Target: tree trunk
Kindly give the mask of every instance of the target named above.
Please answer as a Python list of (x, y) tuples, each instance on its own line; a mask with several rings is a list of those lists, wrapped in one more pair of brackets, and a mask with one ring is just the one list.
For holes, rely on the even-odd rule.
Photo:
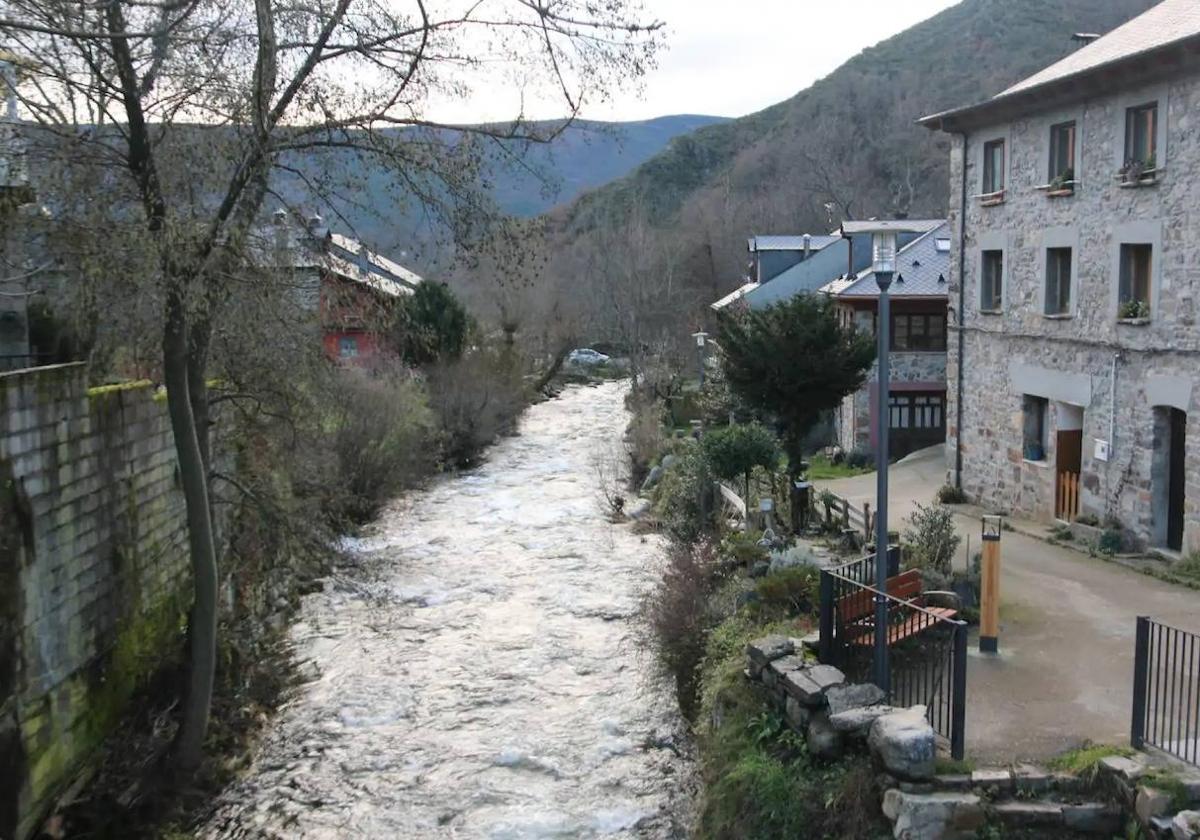
[(189, 337), (182, 290), (176, 285), (168, 289), (163, 338), (164, 378), (168, 393), (168, 408), (186, 507), (189, 549), (194, 581), (194, 596), (189, 625), (190, 660), (181, 726), (174, 745), (175, 759), (179, 771), (184, 774), (192, 773), (200, 763), (210, 714), (216, 662), (217, 598), (217, 573), (215, 544), (208, 493), (208, 477), (190, 397), (189, 374)]
[(555, 355), (549, 368), (544, 372), (535, 385), (535, 392), (540, 392), (547, 387), (560, 370), (569, 351), (569, 345), (564, 345)]

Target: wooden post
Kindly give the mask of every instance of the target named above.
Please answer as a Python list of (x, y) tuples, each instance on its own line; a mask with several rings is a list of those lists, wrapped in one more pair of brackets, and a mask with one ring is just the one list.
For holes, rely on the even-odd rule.
[(843, 528), (847, 530), (850, 526), (850, 517), (849, 512), (850, 506), (848, 500), (843, 498), (842, 501), (842, 510)]
[(999, 516), (984, 516), (982, 532), (981, 598), (979, 652), (990, 653), (998, 653), (1000, 581), (1000, 563), (1001, 559), (1000, 542), (1002, 523)]

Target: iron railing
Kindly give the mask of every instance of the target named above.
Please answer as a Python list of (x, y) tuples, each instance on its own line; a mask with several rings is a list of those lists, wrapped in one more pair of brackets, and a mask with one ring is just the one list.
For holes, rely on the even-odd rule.
[[(948, 741), (951, 754), (956, 760), (965, 757), (965, 733), (967, 646), (967, 623), (949, 619), (895, 595), (884, 594), (888, 607), (888, 664), (887, 703), (898, 706), (925, 705), (928, 720), (938, 734)], [(874, 627), (877, 590), (874, 586), (874, 557), (869, 557), (846, 565), (822, 571), (819, 659), (842, 670), (849, 682), (873, 682)], [(899, 552), (894, 547), (889, 553), (889, 579), (896, 579)]]
[(1139, 616), (1136, 627), (1131, 738), (1132, 747), (1140, 749), (1148, 744), (1192, 764), (1200, 765), (1200, 635), (1155, 621), (1145, 616)]

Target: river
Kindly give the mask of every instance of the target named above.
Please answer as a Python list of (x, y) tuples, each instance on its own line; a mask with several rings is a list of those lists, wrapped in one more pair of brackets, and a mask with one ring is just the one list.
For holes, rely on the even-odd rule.
[(660, 543), (604, 518), (594, 465), (597, 457), (615, 452), (627, 420), (621, 383), (595, 387), (569, 387), (560, 398), (536, 405), (523, 417), (519, 435), (499, 442), (479, 469), (445, 478), (389, 509), (352, 549), (355, 562), (305, 601), (292, 634), (297, 656), (312, 677), (279, 712), (249, 774), (224, 793), (200, 835), (209, 838), (685, 838), (694, 783), (687, 738), (671, 689), (657, 674), (638, 619), (639, 601), (657, 566)]

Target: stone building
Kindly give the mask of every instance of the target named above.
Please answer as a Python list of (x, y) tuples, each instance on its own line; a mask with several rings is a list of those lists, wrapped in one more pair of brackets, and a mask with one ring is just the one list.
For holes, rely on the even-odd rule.
[[(888, 293), (891, 299), (889, 408), (889, 453), (900, 458), (912, 451), (945, 442), (946, 350), (949, 260), (951, 243), (949, 225), (944, 221), (902, 247), (897, 254), (897, 273)], [(876, 449), (876, 433), (878, 368), (874, 365), (863, 388), (845, 398), (836, 418), (838, 444), (846, 451)], [(874, 334), (877, 322), (879, 292), (873, 271), (869, 267), (857, 273), (845, 275), (825, 285), (820, 291), (835, 298), (844, 323), (854, 323), (859, 329)], [(848, 221), (843, 227), (844, 236), (857, 246), (860, 240), (870, 245), (871, 235), (855, 231), (865, 225)]]
[(1200, 332), (1196, 322), (1196, 297), (1200, 287), (1200, 130), (1200, 5), (1191, 0), (1169, 0), (985, 102), (926, 117), (924, 126), (951, 133), (952, 306), (956, 310), (949, 343), (947, 448), (951, 481), (990, 508), (1042, 519), (1113, 518), (1139, 544), (1186, 552), (1200, 550)]

